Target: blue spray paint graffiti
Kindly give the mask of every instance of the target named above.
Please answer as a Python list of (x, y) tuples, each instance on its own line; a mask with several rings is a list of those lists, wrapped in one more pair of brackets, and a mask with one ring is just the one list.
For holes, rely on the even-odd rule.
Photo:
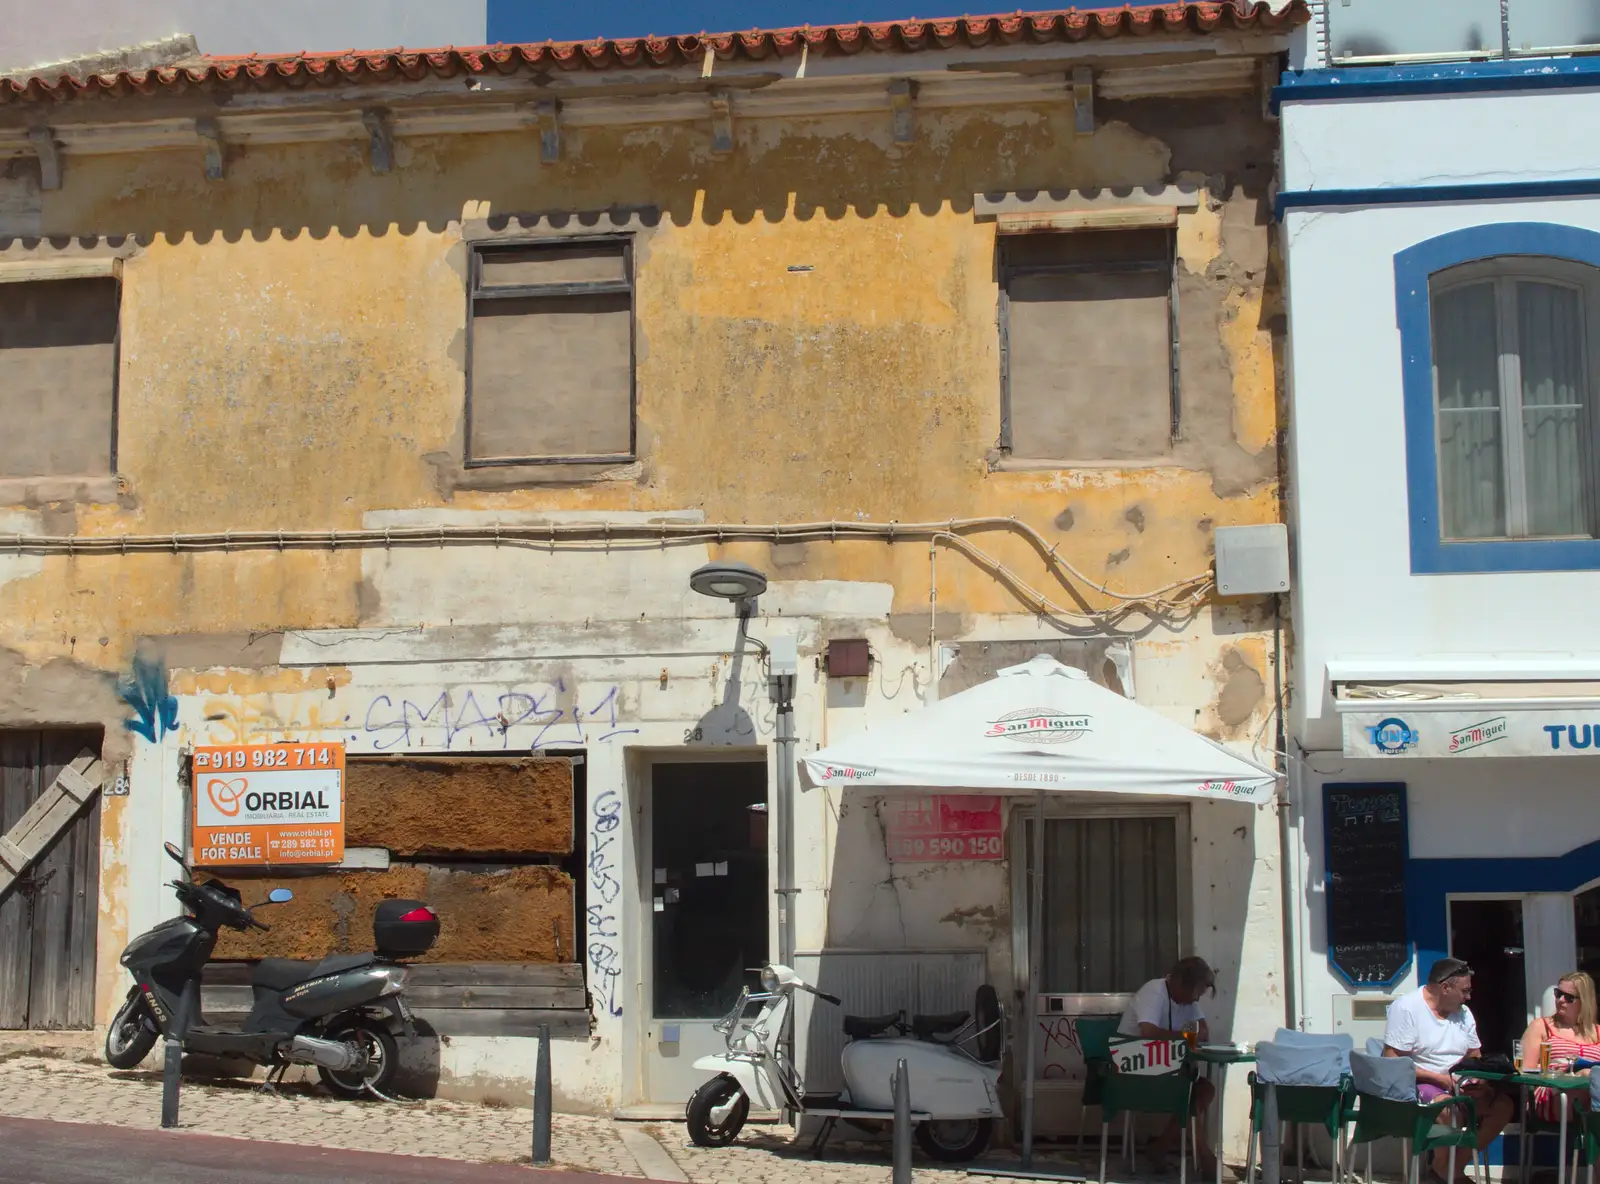
[(158, 743), (167, 734), (177, 729), (178, 700), (169, 693), (165, 664), (145, 653), (134, 657), (131, 674), (119, 683), (119, 697), (135, 711), (136, 717), (125, 721), (126, 728), (152, 743)]
[(581, 691), (574, 693), (570, 707), (557, 701), (568, 694), (564, 680), (538, 690), (511, 690), (482, 701), (472, 689), (455, 693), (443, 688), (433, 699), (401, 699), (398, 705), (389, 695), (379, 695), (370, 702), (363, 723), (366, 734), (384, 737), (374, 741), (373, 748), (378, 751), (415, 746), (453, 748), (459, 739), (467, 747), (510, 747), (510, 732), (519, 726), (538, 729), (526, 747), (534, 751), (550, 745), (582, 745), (607, 741), (618, 735), (637, 734), (638, 728), (618, 728), (618, 687), (612, 684), (593, 706), (583, 707)]
[(607, 790), (594, 799), (591, 810), (592, 820), (589, 836), (590, 903), (587, 908), (587, 956), (592, 973), (591, 988), (595, 997), (611, 1016), (620, 1017), (623, 1013), (620, 996), (621, 958), (617, 944), (620, 939), (619, 928), (614, 906), (622, 890), (612, 849), (620, 838), (622, 800), (616, 792)]

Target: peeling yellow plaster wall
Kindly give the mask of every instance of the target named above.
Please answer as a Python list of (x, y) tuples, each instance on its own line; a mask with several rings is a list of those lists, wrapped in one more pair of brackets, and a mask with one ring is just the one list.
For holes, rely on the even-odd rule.
[[(368, 510), (452, 505), (478, 509), (702, 510), (710, 521), (911, 520), (1012, 515), (1033, 525), (1091, 577), (1136, 590), (1208, 569), (1212, 526), (1276, 520), (1274, 343), (1261, 326), (1262, 278), (1221, 276), (1235, 256), (1265, 254), (1266, 224), (1217, 216), (1211, 194), (1179, 223), (1184, 268), (1216, 287), (1216, 312), (1184, 350), (1219, 350), (1231, 373), (1232, 467), (1260, 473), (1239, 493), (1221, 494), (1205, 466), (991, 473), (999, 422), (994, 228), (972, 217), (972, 193), (999, 189), (1164, 183), (1175, 147), (1153, 132), (1161, 113), (1075, 137), (1068, 106), (926, 114), (914, 146), (889, 144), (886, 118), (741, 123), (735, 156), (712, 161), (703, 128), (577, 129), (560, 165), (540, 166), (524, 135), (407, 140), (391, 175), (372, 176), (359, 143), (244, 148), (231, 157), (225, 182), (205, 183), (197, 153), (80, 158), (44, 209), (49, 233), (135, 232), (144, 239), (124, 271), (119, 466), (130, 484), (125, 504), (77, 507), (79, 534), (357, 527)], [(430, 456), (460, 454), (465, 375), (464, 215), (601, 208), (621, 203), (658, 205), (663, 221), (640, 240), (637, 265), (638, 405), (642, 458), (638, 480), (449, 495)], [(36, 662), (61, 655), (103, 669), (125, 669), (136, 637), (360, 625), (362, 569), (353, 551), (52, 558), (0, 587), (0, 640)], [(898, 611), (927, 609), (927, 544), (876, 544), (808, 545), (783, 578), (893, 581)], [(1016, 596), (961, 558), (941, 561), (940, 608), (974, 613), (1019, 611)], [(973, 540), (1059, 601), (1068, 599), (1032, 546), (1000, 532)], [(1257, 119), (1250, 102), (1219, 102), (1214, 123)], [(416, 604), (417, 624), (443, 623), (443, 606)], [(727, 548), (764, 562), (766, 545)]]

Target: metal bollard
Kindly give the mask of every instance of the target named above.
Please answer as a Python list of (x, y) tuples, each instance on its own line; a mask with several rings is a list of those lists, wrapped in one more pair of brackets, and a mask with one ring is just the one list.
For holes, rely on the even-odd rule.
[(167, 1129), (178, 1127), (181, 1071), (182, 1045), (179, 1039), (167, 1038), (164, 1043), (164, 1062), (161, 1113), (161, 1127)]
[(893, 1083), (894, 1116), (893, 1131), (893, 1162), (891, 1184), (912, 1184), (912, 1132), (908, 1067), (904, 1058), (898, 1061)]
[(540, 1025), (538, 1031), (539, 1044), (534, 1087), (533, 1110), (532, 1161), (535, 1166), (549, 1165), (552, 1161), (551, 1154), (552, 1095), (551, 1071), (550, 1030), (548, 1025)]

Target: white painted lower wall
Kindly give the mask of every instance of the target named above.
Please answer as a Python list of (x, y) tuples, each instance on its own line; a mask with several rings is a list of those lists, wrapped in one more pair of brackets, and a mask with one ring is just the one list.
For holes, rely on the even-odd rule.
[[(554, 1063), (557, 1104), (571, 1111), (606, 1112), (652, 1100), (648, 998), (648, 873), (639, 860), (641, 795), (655, 756), (727, 751), (714, 737), (766, 755), (769, 787), (775, 779), (774, 717), (760, 663), (748, 649), (740, 666), (738, 704), (749, 717), (696, 743), (691, 738), (728, 691), (735, 618), (716, 603), (690, 604), (699, 615), (636, 621), (543, 622), (422, 629), (402, 626), (287, 636), (283, 665), (348, 670), (348, 682), (304, 691), (181, 694), (179, 728), (156, 744), (136, 740), (128, 799), (108, 820), (104, 841), (99, 1016), (104, 1024), (129, 984), (115, 957), (125, 939), (176, 911), (161, 843), (185, 839), (184, 795), (177, 774), (185, 745), (273, 739), (342, 740), (352, 754), (575, 750), (585, 753), (588, 793), (578, 822), (589, 832), (588, 917), (577, 918), (594, 1005), (592, 1037), (556, 1041)], [(889, 866), (870, 810), (848, 792), (815, 790), (796, 796), (797, 947), (982, 949), (1001, 999), (1017, 1018), (1008, 863)], [(1221, 991), (1210, 1007), (1219, 1038), (1264, 1039), (1284, 1018), (1277, 808), (1194, 802), (1189, 808), (1192, 945), (1221, 968)], [(750, 629), (765, 641), (792, 632), (803, 654), (795, 709), (800, 752), (922, 706), (930, 684), (928, 648), (901, 640), (888, 627), (882, 585), (775, 586), (761, 607), (810, 605), (816, 615), (762, 615)], [(1156, 631), (1133, 644), (1136, 699), (1190, 726), (1203, 722), (1216, 696), (1220, 653), (1241, 640), (1203, 615), (1180, 633)], [(455, 1037), (439, 1051), (441, 1092), (517, 1100), (532, 1074), (533, 1040)], [(875, 662), (870, 679), (829, 685), (818, 664), (821, 637), (846, 629), (871, 641)], [(1036, 618), (971, 618), (967, 640), (1055, 639)], [(1244, 1075), (1230, 1083), (1232, 1145), (1242, 1151)], [(1271, 734), (1265, 701), (1244, 735)], [(487, 721), (508, 704), (513, 710), (505, 732)]]

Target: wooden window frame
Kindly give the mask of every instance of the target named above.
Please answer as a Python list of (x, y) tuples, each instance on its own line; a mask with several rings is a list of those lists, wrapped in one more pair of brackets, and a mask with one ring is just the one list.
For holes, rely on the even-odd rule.
[[(600, 234), (494, 238), (469, 243), (469, 281), (467, 286), (466, 385), (464, 412), (463, 468), (468, 469), (530, 465), (624, 465), (637, 460), (637, 324), (633, 234)], [(498, 299), (559, 299), (627, 293), (629, 314), (629, 349), (628, 452), (602, 455), (565, 454), (507, 457), (475, 457), (472, 452), (473, 406), (473, 339), (478, 301)], [(484, 286), (482, 273), (484, 255), (541, 248), (557, 249), (576, 245), (621, 246), (623, 279), (564, 283)]]
[[(1170, 441), (1176, 444), (1181, 438), (1182, 415), (1180, 363), (1179, 277), (1175, 230), (1163, 227), (1166, 232), (1167, 258), (1163, 260), (1098, 261), (1081, 263), (1020, 266), (1012, 264), (1007, 244), (1032, 235), (1002, 236), (999, 241), (998, 292), (997, 318), (999, 334), (1001, 423), (998, 444), (999, 451), (1008, 458), (1014, 454), (1010, 354), (1010, 287), (1015, 278), (1032, 275), (1061, 274), (1100, 275), (1164, 271), (1169, 274), (1168, 311)], [(1066, 462), (1093, 458), (1036, 458), (1029, 456), (1030, 460), (1059, 460)], [(1117, 233), (1113, 231), (1092, 231), (1096, 233)]]

